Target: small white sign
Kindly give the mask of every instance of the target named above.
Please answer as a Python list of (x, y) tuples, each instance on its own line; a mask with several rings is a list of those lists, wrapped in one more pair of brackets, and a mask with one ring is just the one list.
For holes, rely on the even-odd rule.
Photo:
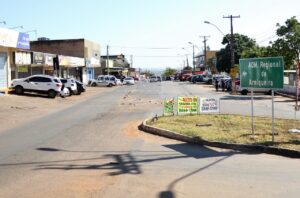
[(219, 106), (218, 99), (212, 98), (200, 98), (200, 104), (199, 108), (200, 113), (218, 113), (219, 111)]

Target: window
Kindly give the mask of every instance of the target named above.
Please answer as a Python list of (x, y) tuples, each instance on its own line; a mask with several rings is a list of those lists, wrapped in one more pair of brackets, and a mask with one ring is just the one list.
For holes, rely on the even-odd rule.
[(28, 79), (30, 83), (31, 82), (51, 82), (51, 79), (50, 78), (35, 76), (37, 77), (33, 77)]
[(105, 77), (105, 81), (108, 81), (109, 79), (109, 77)]
[[(61, 79), (59, 80), (63, 83), (67, 83), (67, 80), (65, 79)], [(54, 80), (56, 80), (55, 78)]]
[(112, 81), (115, 81), (115, 77), (110, 77), (111, 82)]

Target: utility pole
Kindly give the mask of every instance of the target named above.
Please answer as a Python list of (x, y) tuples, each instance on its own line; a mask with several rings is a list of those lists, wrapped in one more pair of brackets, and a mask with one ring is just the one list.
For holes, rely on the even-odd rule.
[(130, 55), (130, 58), (131, 62), (130, 67), (133, 68), (133, 55)]
[(195, 75), (195, 53), (194, 49), (195, 45), (193, 43), (192, 48), (193, 46), (193, 75)]
[[(231, 31), (230, 48), (231, 59), (230, 60), (231, 64), (231, 68), (229, 69), (233, 69), (234, 67), (235, 62), (234, 51), (234, 43), (233, 26), (233, 18), (240, 18), (240, 15), (236, 16), (230, 15), (226, 16), (223, 16), (223, 18), (229, 18), (230, 20)], [(237, 93), (236, 92), (235, 78), (233, 75), (232, 77), (232, 81), (233, 93)]]
[(204, 45), (204, 69), (206, 69), (207, 55), (207, 50), (206, 43), (207, 39), (205, 38), (211, 37), (209, 36), (199, 36), (199, 37), (204, 39), (203, 41)]
[(110, 72), (109, 71), (109, 45), (107, 45), (107, 55), (106, 64), (107, 70), (107, 74), (108, 76)]

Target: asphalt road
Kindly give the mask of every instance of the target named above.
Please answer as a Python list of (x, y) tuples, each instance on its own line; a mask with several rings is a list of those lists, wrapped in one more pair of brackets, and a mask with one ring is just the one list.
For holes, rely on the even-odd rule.
[[(210, 86), (173, 82), (163, 82), (161, 83), (140, 83), (136, 85), (117, 88), (105, 93), (100, 93), (80, 103), (0, 134), (0, 197), (114, 197), (233, 197), (299, 197), (300, 191), (300, 160), (265, 154), (249, 154), (228, 150), (196, 146), (143, 133), (137, 130), (137, 125), (144, 119), (161, 113), (162, 109), (161, 100), (166, 97), (175, 97), (185, 95), (195, 95), (203, 97), (214, 97), (221, 98), (221, 113), (227, 113), (250, 114), (249, 96), (243, 97), (238, 96), (234, 97), (222, 92), (216, 93)], [(287, 102), (285, 98), (276, 97), (275, 112), (277, 117), (294, 118), (293, 103)], [(256, 96), (255, 105), (255, 114), (260, 115), (270, 115), (270, 109), (271, 105), (269, 96)]]

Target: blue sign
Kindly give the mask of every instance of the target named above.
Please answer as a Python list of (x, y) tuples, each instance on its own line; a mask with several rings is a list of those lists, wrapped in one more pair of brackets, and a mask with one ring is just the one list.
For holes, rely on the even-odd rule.
[(23, 49), (30, 49), (30, 43), (29, 34), (24, 33), (20, 32), (19, 33), (19, 34), (16, 48)]

